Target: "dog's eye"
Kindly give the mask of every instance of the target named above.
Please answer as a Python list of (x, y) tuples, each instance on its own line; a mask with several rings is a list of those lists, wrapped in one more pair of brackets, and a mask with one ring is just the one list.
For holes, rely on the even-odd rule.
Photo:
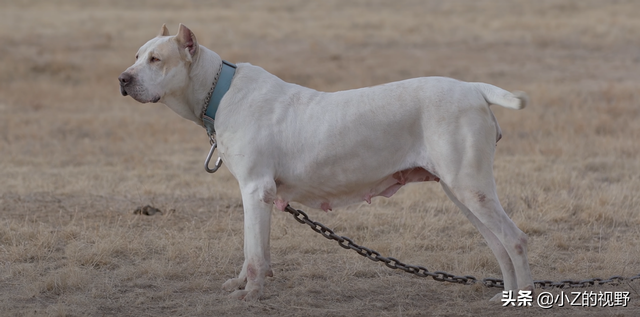
[(138, 55), (136, 53), (135, 59), (137, 60), (138, 59)]
[(150, 60), (151, 63), (158, 62), (161, 60), (155, 57), (151, 57)]

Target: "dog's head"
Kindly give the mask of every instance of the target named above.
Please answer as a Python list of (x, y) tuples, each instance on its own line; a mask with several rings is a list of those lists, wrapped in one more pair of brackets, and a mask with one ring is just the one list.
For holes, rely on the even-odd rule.
[(150, 40), (137, 51), (135, 63), (126, 70), (119, 76), (120, 90), (123, 96), (129, 95), (137, 101), (142, 103), (162, 101), (165, 95), (182, 93), (188, 82), (190, 65), (194, 62), (199, 50), (199, 46), (193, 33), (185, 26), (180, 24), (178, 34), (170, 37), (167, 27), (163, 25), (157, 37)]

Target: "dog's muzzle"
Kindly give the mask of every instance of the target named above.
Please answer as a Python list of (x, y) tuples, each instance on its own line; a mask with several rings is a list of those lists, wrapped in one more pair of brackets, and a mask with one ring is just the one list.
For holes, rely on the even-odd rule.
[(128, 94), (125, 89), (125, 87), (131, 83), (133, 79), (133, 77), (131, 74), (124, 72), (118, 77), (118, 79), (120, 83), (120, 91), (123, 96), (127, 96)]

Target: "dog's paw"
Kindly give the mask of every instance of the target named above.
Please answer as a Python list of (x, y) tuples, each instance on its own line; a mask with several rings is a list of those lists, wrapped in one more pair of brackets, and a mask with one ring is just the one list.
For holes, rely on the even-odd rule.
[(228, 296), (232, 298), (234, 299), (241, 300), (242, 300), (246, 302), (254, 302), (259, 300), (262, 294), (263, 293), (259, 290), (237, 290), (235, 291)]
[(503, 297), (503, 293), (499, 293), (495, 295), (488, 301), (492, 302), (496, 302), (500, 301)]
[(246, 281), (246, 279), (240, 278), (233, 278), (228, 280), (222, 285), (222, 289), (229, 292), (235, 291), (244, 288)]

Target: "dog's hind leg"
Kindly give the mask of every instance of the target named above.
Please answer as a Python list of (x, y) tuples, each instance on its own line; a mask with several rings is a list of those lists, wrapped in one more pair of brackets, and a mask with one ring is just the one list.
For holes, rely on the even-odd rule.
[(462, 210), (465, 215), (479, 231), (485, 239), (498, 261), (502, 272), (506, 290), (533, 290), (533, 283), (527, 258), (527, 237), (506, 214), (499, 201), (496, 192), (493, 178), (490, 174), (491, 178), (480, 181), (476, 178), (450, 182), (441, 179), (441, 184), (444, 190), (451, 200)]
[(493, 160), (495, 151), (496, 127), (486, 111), (469, 111), (459, 117), (459, 121), (450, 125), (451, 133), (445, 134), (444, 139), (437, 143), (432, 143), (431, 151), (435, 166), (441, 185), (448, 196), (463, 212), (484, 237), (499, 263), (502, 272), (506, 290), (533, 290), (533, 282), (527, 257), (527, 237), (506, 214), (498, 199), (495, 181), (493, 174)]
[(463, 204), (455, 196), (444, 182), (441, 182), (441, 185), (447, 195), (459, 208), (469, 220), (478, 230), (486, 241), (491, 250), (498, 261), (503, 276), (504, 288), (507, 290), (512, 290), (517, 289), (517, 280), (514, 265), (507, 251), (498, 237), (485, 225)]
[[(484, 173), (480, 172), (472, 177), (447, 179), (441, 176), (441, 184), (446, 193), (454, 203), (458, 206), (484, 237), (497, 259), (502, 272), (506, 290), (533, 290), (533, 282), (527, 258), (527, 237), (506, 214), (498, 199), (495, 188), (495, 184), (492, 173)], [(462, 166), (457, 175), (472, 175), (465, 172)]]

